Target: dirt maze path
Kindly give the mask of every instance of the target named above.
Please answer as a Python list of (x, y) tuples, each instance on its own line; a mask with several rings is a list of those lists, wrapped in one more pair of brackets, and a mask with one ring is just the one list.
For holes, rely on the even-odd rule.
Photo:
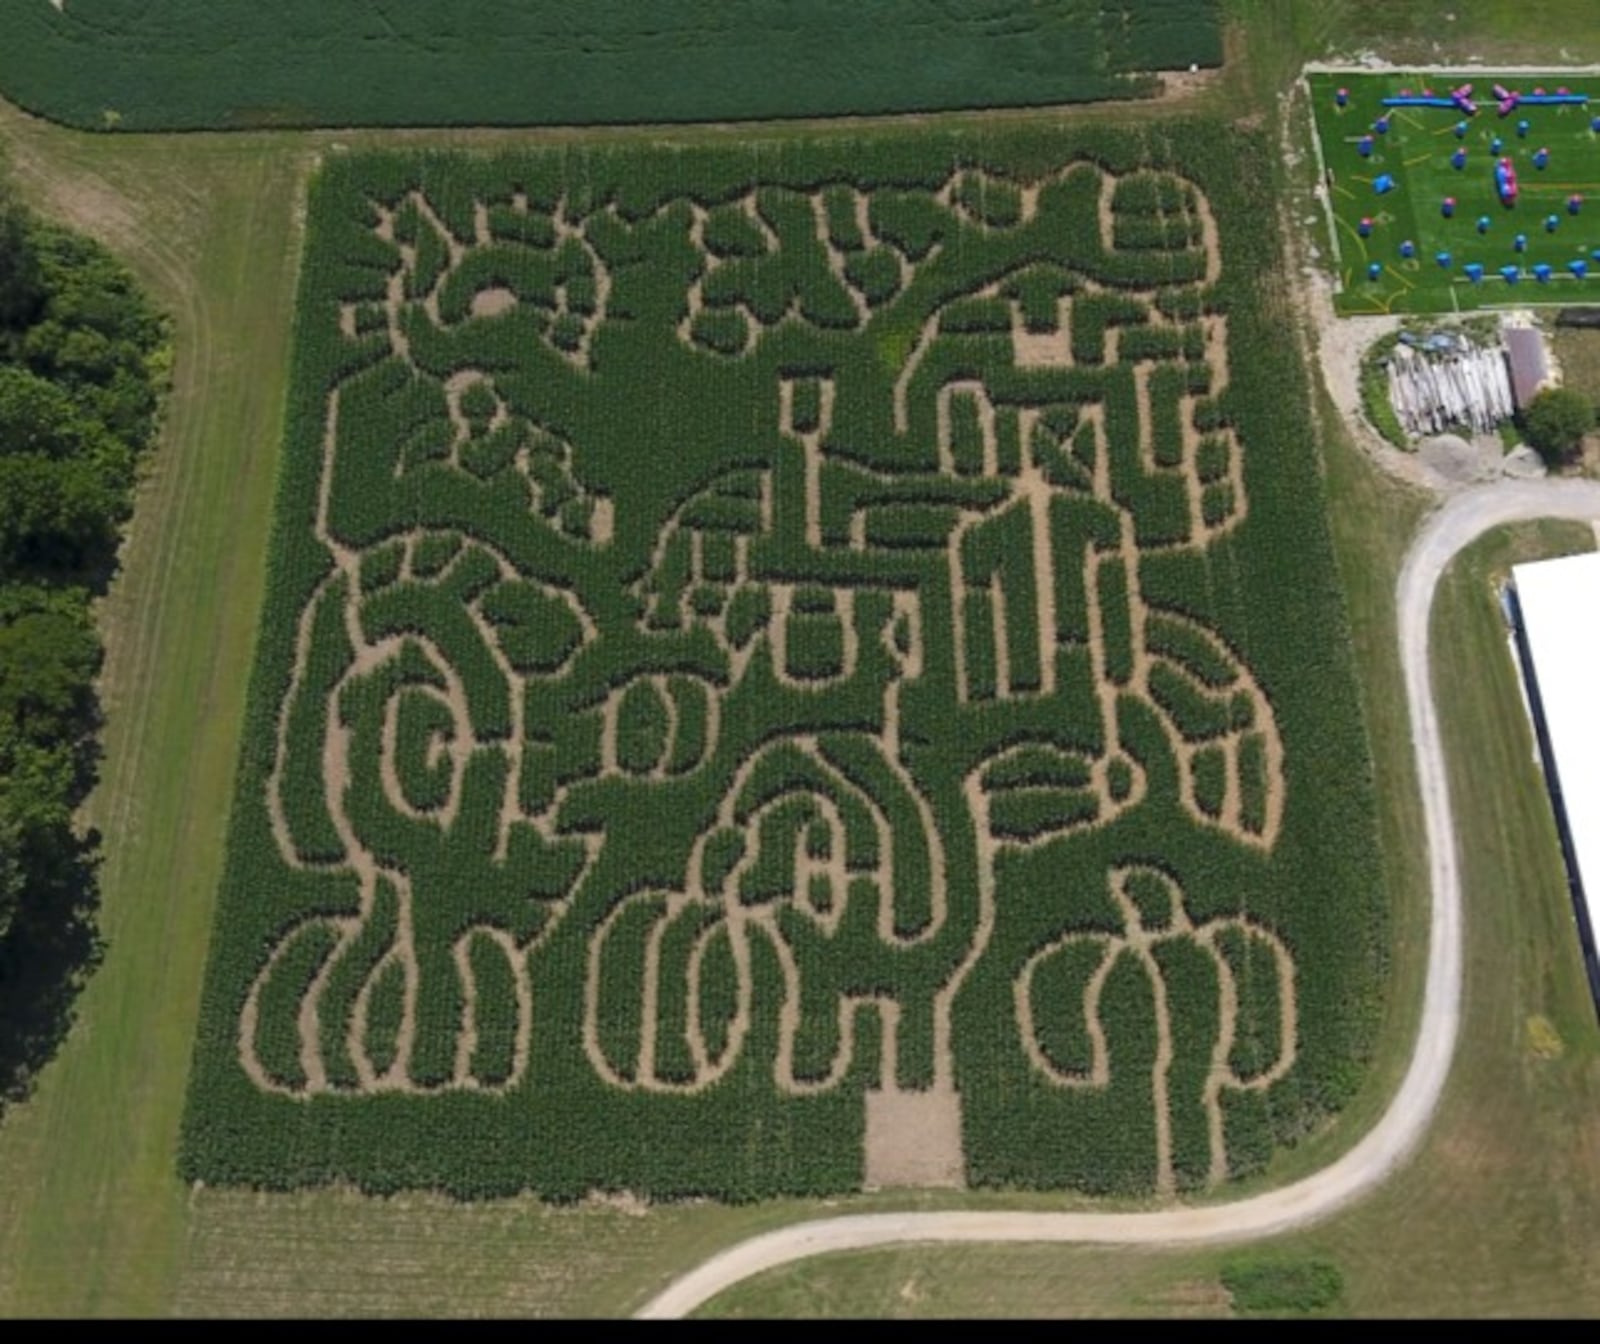
[[(328, 392), (313, 536), (329, 565), (298, 617), (290, 682), (279, 708), (265, 805), (278, 854), (293, 873), (354, 879), (356, 911), (311, 914), (284, 930), (249, 986), (238, 1024), (238, 1061), (258, 1089), (301, 1099), (330, 1092), (512, 1091), (529, 1084), (539, 950), (557, 936), (613, 840), (594, 822), (563, 830), (566, 809), (598, 785), (672, 787), (710, 768), (724, 772), (677, 882), (635, 884), (582, 922), (582, 1057), (610, 1089), (677, 1096), (710, 1093), (752, 1046), (762, 975), (778, 997), (770, 1082), (777, 1096), (801, 1098), (859, 1085), (865, 1111), (864, 1184), (960, 1184), (965, 1178), (954, 1005), (995, 940), (1007, 856), (1101, 828), (1150, 801), (1150, 777), (1125, 734), (1126, 701), (1142, 703), (1161, 726), (1188, 819), (1257, 852), (1274, 849), (1284, 808), (1283, 748), (1270, 699), (1241, 654), (1199, 619), (1146, 600), (1140, 565), (1163, 550), (1200, 555), (1249, 517), (1242, 446), (1231, 429), (1203, 427), (1229, 382), (1228, 320), (1199, 301), (1223, 266), (1211, 205), (1191, 183), (1162, 174), (1193, 256), (1193, 310), (1170, 306), (1171, 292), (1067, 272), (1047, 331), (1013, 288), (1028, 262), (920, 311), (882, 409), (904, 441), (926, 434), (932, 467), (870, 463), (849, 451), (856, 414), (837, 370), (784, 365), (769, 384), (785, 466), (733, 466), (676, 499), (626, 588), (632, 648), (692, 632), (714, 650), (718, 674), (650, 663), (613, 670), (567, 717), (593, 724), (592, 755), (545, 786), (532, 763), (571, 727), (537, 722), (540, 697), (573, 693), (589, 650), (619, 638), (615, 603), (518, 569), (517, 548), (405, 519), (365, 547), (340, 539), (334, 495), (349, 445), (344, 384)], [(618, 305), (611, 265), (590, 231), (622, 226), (613, 204), (580, 219), (562, 197), (545, 212), (547, 293), (504, 260), (472, 269), (538, 213), (520, 189), (507, 199), (437, 208), (420, 189), (370, 206), (369, 242), (394, 252), (380, 298), (340, 300), (337, 333), (438, 390), (442, 433), (395, 453), (394, 481), (423, 465), (464, 481), (515, 482), (533, 526), (559, 534), (574, 575), (638, 524), (585, 482), (581, 451), (528, 408), (528, 392), (476, 350), (441, 368), (434, 343), (538, 316), (538, 336), (579, 382), (594, 377), (595, 339)], [(1171, 1007), (1153, 947), (1164, 938), (1195, 942), (1217, 964), (1219, 1031), (1205, 1086), (1212, 1184), (1228, 1175), (1223, 1094), (1271, 1086), (1294, 1065), (1296, 1024), (1293, 957), (1268, 929), (1244, 918), (1194, 925), (1175, 886), (1169, 926), (1146, 930), (1113, 869), (1103, 876), (1126, 920), (1120, 936), (1060, 932), (1014, 974), (1015, 1049), (1038, 1075), (1063, 1093), (1109, 1087), (1120, 1065), (1098, 1001), (1117, 956), (1135, 958), (1149, 981), (1159, 1045), (1151, 1077), (1157, 1194), (1174, 1195)], [(795, 249), (844, 295), (858, 336), (954, 251), (904, 242), (867, 190), (816, 189), (788, 216), (757, 188), (715, 206), (688, 197), (663, 204), (646, 222), (679, 221), (698, 261), (667, 339), (711, 365), (753, 360), (773, 332), (812, 323), (801, 284), (777, 318), (754, 277)], [(522, 837), (583, 847), (570, 883), (530, 934), (488, 917), (461, 921), (445, 950), (428, 944), (425, 891), (360, 822), (367, 789), (396, 817), (453, 839), (471, 828), (468, 781), (490, 754), (504, 762), (487, 863), (504, 871)], [(1097, 716), (1072, 749), (1033, 726), (986, 751), (939, 795), (913, 766), (923, 730), (906, 731), (906, 690), (953, 668), (954, 715), (1002, 710), (1030, 724), (1080, 691)], [(1120, 178), (1081, 163), (1015, 187), (1015, 219), (995, 214), (1014, 188), (977, 170), (957, 170), (928, 198), (979, 237), (1037, 224), (1052, 184), (1093, 192), (1103, 254), (1120, 250)], [(1283, 1007), (1277, 1063), (1248, 1080), (1230, 1068), (1241, 996), (1215, 938), (1224, 925), (1272, 943)], [(958, 304), (1003, 307), (989, 355), (1013, 375), (1086, 370), (1100, 383), (1088, 399), (1006, 403), (986, 369), (934, 376)], [(1076, 994), (1093, 1050), (1087, 1071), (1061, 1070), (1040, 1043), (1032, 981), (1035, 964), (1084, 936), (1102, 942), (1105, 956)], [(790, 725), (727, 755), (731, 703), (757, 673), (799, 706), (849, 694), (876, 708), (840, 729)], [(571, 647), (551, 666), (521, 663), (482, 593), (495, 586), (573, 628)], [(445, 1076), (419, 1076), (423, 1010), (442, 965), (459, 995)], [(888, 566), (887, 524), (930, 506), (949, 510), (948, 533), (916, 539), (938, 581)], [(372, 615), (396, 589), (463, 608), (453, 634)], [(1152, 541), (1131, 499), (1147, 484), (1182, 496), (1181, 533)], [(306, 821), (305, 723), (315, 725), (328, 835)], [(294, 1066), (283, 1064), (276, 979), (291, 970), (306, 977), (294, 1007)], [(870, 988), (845, 983), (819, 952), (883, 958)], [(763, 569), (785, 535), (821, 578)], [(359, 700), (382, 684), (375, 747), (359, 741)], [(504, 688), (504, 726), (485, 727), (477, 684)], [(348, 653), (332, 678), (319, 670), (333, 626)], [(480, 970), (503, 963), (510, 985), (490, 1001)], [(1019, 537), (985, 570), (992, 528)], [(1109, 409), (1125, 378), (1133, 411), (1114, 421)], [(875, 901), (869, 940), (847, 914)], [(503, 1070), (479, 1059), (509, 1038)], [(957, 865), (951, 827), (972, 828)]]

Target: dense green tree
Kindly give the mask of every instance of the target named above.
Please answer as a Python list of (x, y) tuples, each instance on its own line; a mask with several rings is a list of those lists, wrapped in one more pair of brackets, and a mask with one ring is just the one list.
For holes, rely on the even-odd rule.
[(99, 643), (80, 602), (55, 603), (19, 616), (0, 627), (0, 939), (31, 882), (46, 887), (75, 847), (71, 826), (72, 808), (83, 786), (83, 740), (93, 723), (92, 682), (100, 657)]
[(60, 385), (39, 377), (23, 367), (0, 365), (0, 455), (43, 453), (53, 456), (71, 455), (81, 447), (80, 412), (70, 394)]
[(1595, 407), (1588, 397), (1571, 388), (1551, 388), (1539, 393), (1530, 403), (1523, 413), (1523, 429), (1528, 441), (1552, 467), (1570, 464), (1579, 456), (1584, 437), (1595, 427)]
[(81, 614), (67, 609), (28, 612), (0, 628), (0, 754), (9, 741), (47, 742), (71, 735), (81, 725), (99, 657), (98, 641)]
[(44, 288), (40, 265), (31, 240), (28, 219), (20, 204), (16, 202), (4, 177), (0, 175), (0, 331), (13, 332), (27, 326), (35, 316), (43, 300)]
[(107, 481), (93, 462), (79, 458), (56, 460), (38, 453), (0, 458), (0, 562), (5, 568), (72, 570), (96, 563), (112, 545), (125, 498), (114, 481)]

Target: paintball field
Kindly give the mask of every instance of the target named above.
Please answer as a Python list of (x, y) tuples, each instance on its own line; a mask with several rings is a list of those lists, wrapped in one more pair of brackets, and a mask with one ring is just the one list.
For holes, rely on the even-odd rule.
[[(1513, 305), (1600, 302), (1600, 136), (1593, 127), (1600, 114), (1600, 77), (1575, 73), (1497, 77), (1482, 73), (1322, 72), (1308, 76), (1333, 219), (1341, 314), (1434, 313)], [(1383, 99), (1406, 94), (1444, 99), (1467, 83), (1477, 110), (1469, 115), (1459, 107), (1384, 106)], [(1502, 200), (1495, 172), (1500, 159), (1509, 159), (1518, 186), (1513, 202)], [(1588, 97), (1588, 103), (1537, 106), (1535, 90)], [(1502, 114), (1496, 87), (1524, 98)], [(1386, 176), (1394, 185), (1380, 194), (1377, 185)], [(1370, 136), (1370, 154), (1362, 155), (1362, 142)]]

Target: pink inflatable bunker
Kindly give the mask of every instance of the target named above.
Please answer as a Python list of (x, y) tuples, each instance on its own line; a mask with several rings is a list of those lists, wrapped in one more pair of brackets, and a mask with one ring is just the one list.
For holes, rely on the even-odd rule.
[(1513, 206), (1516, 202), (1519, 190), (1515, 168), (1510, 159), (1503, 157), (1495, 165), (1495, 180), (1497, 192), (1502, 203), (1507, 206)]

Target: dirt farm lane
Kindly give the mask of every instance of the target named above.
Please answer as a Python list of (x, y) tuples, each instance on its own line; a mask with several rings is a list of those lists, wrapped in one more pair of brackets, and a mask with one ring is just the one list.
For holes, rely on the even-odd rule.
[(907, 1243), (1004, 1242), (1129, 1244), (1216, 1243), (1265, 1237), (1320, 1220), (1382, 1182), (1415, 1149), (1427, 1130), (1447, 1076), (1459, 1027), (1463, 947), (1461, 885), (1445, 762), (1430, 677), (1429, 626), (1434, 592), (1454, 556), (1484, 533), (1507, 523), (1543, 519), (1600, 520), (1600, 482), (1505, 481), (1458, 493), (1429, 518), (1408, 553), (1398, 584), (1399, 640), (1430, 854), (1431, 914), (1428, 968), (1418, 1040), (1402, 1083), (1385, 1114), (1360, 1143), (1332, 1165), (1292, 1185), (1233, 1203), (1141, 1213), (970, 1211), (876, 1213), (807, 1221), (752, 1238), (724, 1250), (665, 1288), (636, 1313), (645, 1318), (683, 1317), (727, 1288), (764, 1271), (820, 1254)]

